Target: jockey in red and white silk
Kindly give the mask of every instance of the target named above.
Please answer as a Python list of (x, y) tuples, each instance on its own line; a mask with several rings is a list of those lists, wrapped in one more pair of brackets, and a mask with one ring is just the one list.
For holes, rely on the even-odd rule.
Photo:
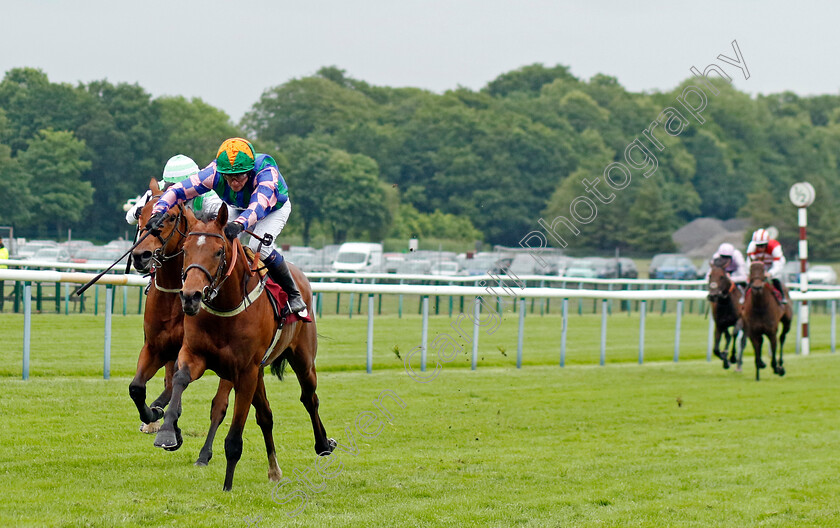
[(754, 233), (751, 241), (747, 249), (747, 257), (748, 255), (747, 268), (754, 262), (763, 262), (765, 266), (765, 273), (769, 278), (780, 279), (786, 261), (780, 243), (774, 239), (770, 239), (769, 235), (765, 229), (759, 229)]
[(776, 240), (769, 237), (769, 233), (764, 229), (758, 229), (754, 233), (751, 241), (747, 249), (747, 268), (754, 262), (762, 262), (765, 267), (765, 274), (767, 278), (771, 280), (774, 286), (781, 295), (781, 303), (786, 305), (787, 301), (784, 289), (781, 282), (783, 269), (786, 262), (780, 243)]

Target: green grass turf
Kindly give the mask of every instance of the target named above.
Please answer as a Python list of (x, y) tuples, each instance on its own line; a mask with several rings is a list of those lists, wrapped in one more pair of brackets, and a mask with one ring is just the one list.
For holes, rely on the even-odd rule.
[[(514, 369), (517, 319), (508, 313), (497, 334), (481, 337), (479, 371), (470, 372), (465, 357), (445, 365), (437, 379), (425, 385), (409, 380), (391, 348), (396, 344), (403, 353), (419, 343), (419, 317), (377, 319), (374, 374), (363, 374), (366, 329), (363, 318), (327, 317), (320, 321), (319, 392), (322, 418), (329, 433), (345, 445), (353, 434), (359, 454), (339, 454), (341, 469), (293, 520), (285, 515), (297, 505), (273, 502), (261, 434), (252, 417), (246, 429), (244, 451), (231, 493), (221, 492), (224, 473), (223, 440), (231, 415), (220, 430), (213, 461), (207, 469), (192, 466), (208, 426), (209, 404), (216, 386), (212, 373), (190, 386), (184, 397), (184, 448), (172, 454), (152, 447), (153, 437), (136, 432), (139, 421), (126, 389), (143, 335), (139, 316), (114, 317), (113, 380), (100, 380), (103, 317), (42, 315), (33, 317), (32, 380), (19, 382), (22, 316), (2, 316), (0, 396), (0, 526), (247, 526), (246, 517), (266, 526), (830, 526), (840, 517), (837, 447), (840, 401), (835, 382), (840, 371), (837, 356), (826, 353), (828, 319), (817, 317), (813, 334), (817, 353), (805, 359), (788, 350), (786, 378), (781, 379), (764, 370), (762, 383), (754, 383), (750, 352), (742, 375), (696, 359), (705, 357), (706, 320), (701, 316), (684, 316), (682, 362), (673, 365), (673, 315), (648, 318), (648, 359), (668, 361), (635, 366), (638, 319), (621, 314), (609, 317), (608, 359), (615, 364), (597, 368), (600, 315), (570, 316), (568, 368), (557, 368), (559, 317), (526, 317), (525, 369)], [(314, 464), (312, 432), (294, 378), (267, 381), (273, 408), (278, 458), (286, 478)], [(395, 391), (407, 407), (388, 406), (395, 418), (374, 438), (362, 438), (353, 423), (362, 411), (376, 411), (373, 401), (386, 388)], [(449, 327), (447, 317), (431, 318), (430, 338)], [(163, 388), (159, 376), (149, 384), (150, 399)], [(303, 487), (292, 482), (278, 496)], [(314, 486), (324, 481), (313, 473)]]
[[(30, 376), (102, 376), (104, 343), (104, 316), (37, 314), (32, 319)], [(367, 330), (367, 315), (345, 316), (328, 316), (318, 319), (319, 347), (317, 366), (320, 371), (361, 370), (365, 368)], [(421, 343), (421, 318), (414, 313), (400, 319), (395, 315), (375, 316), (373, 370), (404, 368), (401, 358)], [(542, 316), (528, 313), (525, 318), (523, 365), (559, 365), (562, 318), (555, 314)], [(112, 317), (112, 349), (111, 370), (112, 376), (133, 376), (143, 339), (142, 316), (134, 315)], [(570, 313), (568, 327), (566, 365), (597, 364), (599, 360), (601, 314), (592, 314), (591, 310), (582, 314)], [(478, 368), (490, 366), (516, 366), (518, 315), (506, 310), (498, 330), (490, 336), (483, 330), (479, 337)], [(615, 313), (608, 317), (606, 356), (607, 363), (637, 362), (638, 354), (639, 324), (638, 314)], [(672, 360), (674, 353), (676, 315), (649, 311), (645, 328), (645, 361)], [(19, 314), (3, 314), (0, 318), (0, 377), (20, 377), (24, 317)], [(701, 315), (687, 314), (682, 317), (679, 359), (705, 359), (707, 350), (708, 320)], [(830, 316), (818, 313), (811, 316), (811, 348), (816, 352), (830, 349)], [(430, 317), (428, 334), (430, 343), (438, 335), (444, 333), (458, 338), (447, 316)], [(463, 327), (469, 341), (458, 340), (465, 352), (447, 367), (469, 368), (472, 345), (472, 329), (467, 321)], [(792, 327), (785, 350), (788, 357), (794, 354), (796, 329)], [(752, 350), (748, 345), (745, 362), (753, 362)], [(434, 365), (430, 351), (429, 364)]]

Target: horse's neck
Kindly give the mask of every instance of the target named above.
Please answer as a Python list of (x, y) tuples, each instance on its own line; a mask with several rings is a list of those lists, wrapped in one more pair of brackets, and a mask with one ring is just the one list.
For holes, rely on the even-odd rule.
[(217, 297), (212, 304), (219, 309), (232, 309), (239, 305), (242, 301), (251, 291), (256, 285), (259, 280), (258, 275), (251, 276), (249, 269), (249, 264), (245, 256), (245, 252), (238, 246), (234, 245), (232, 250), (238, 252), (233, 270), (220, 289)]
[(179, 253), (176, 257), (163, 261), (155, 274), (155, 281), (157, 285), (163, 288), (180, 290), (182, 286), (183, 255)]
[(775, 301), (773, 293), (770, 289), (771, 285), (765, 284), (762, 288), (761, 292), (758, 294), (751, 292), (750, 297), (750, 305), (751, 311), (760, 312), (768, 312), (773, 308)]

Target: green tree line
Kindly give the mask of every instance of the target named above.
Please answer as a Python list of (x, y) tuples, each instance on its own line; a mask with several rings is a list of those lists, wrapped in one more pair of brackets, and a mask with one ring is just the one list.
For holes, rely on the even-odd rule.
[[(75, 236), (106, 240), (126, 231), (120, 206), (143, 190), (151, 177), (159, 177), (165, 160), (178, 152), (192, 157), (202, 166), (210, 161), (222, 140), (235, 134), (250, 138), (258, 150), (275, 156), (289, 185), (294, 210), (286, 232), (300, 234), (307, 243), (318, 235), (337, 242), (352, 238), (431, 237), (515, 245), (543, 219), (568, 214), (569, 203), (585, 193), (582, 180), (598, 178), (612, 161), (623, 161), (625, 148), (693, 81), (689, 79), (669, 92), (635, 93), (625, 90), (615, 78), (599, 74), (588, 80), (575, 78), (566, 67), (535, 64), (502, 74), (477, 92), (462, 87), (439, 94), (420, 89), (373, 86), (333, 66), (266, 90), (237, 125), (224, 112), (196, 99), (153, 97), (139, 86), (98, 81), (75, 86), (50, 82), (45, 72), (27, 68), (9, 70), (0, 84), (0, 191), (5, 199), (0, 212), (0, 225), (12, 225), (23, 236), (61, 236), (71, 226)], [(719, 94), (709, 98), (702, 125), (693, 121), (676, 138), (663, 134), (656, 173), (625, 188), (568, 242), (570, 247), (648, 253), (673, 249), (669, 233), (696, 217), (749, 218), (752, 227), (777, 225), (784, 246), (793, 248), (797, 235), (795, 210), (786, 197), (791, 183), (806, 180), (816, 186), (817, 200), (808, 211), (812, 258), (840, 259), (840, 217), (834, 198), (840, 185), (840, 95), (802, 97), (790, 92), (752, 97), (725, 83), (718, 83)]]

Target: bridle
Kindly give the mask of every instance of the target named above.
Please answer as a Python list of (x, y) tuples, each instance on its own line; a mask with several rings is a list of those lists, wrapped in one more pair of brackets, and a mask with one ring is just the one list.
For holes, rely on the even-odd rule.
[[(710, 292), (710, 297), (714, 295), (719, 298), (723, 298), (728, 296), (734, 291), (735, 287), (735, 282), (727, 275), (724, 269), (723, 277), (729, 282), (729, 287), (724, 290), (722, 287), (718, 292), (714, 293)], [(710, 282), (709, 286), (712, 287), (712, 284), (716, 289), (719, 284), (714, 282)]]
[[(152, 234), (161, 242), (161, 246), (153, 252), (152, 260), (159, 266), (169, 260), (173, 259), (183, 254), (183, 248), (175, 253), (168, 255), (164, 253), (165, 248), (176, 233), (180, 234), (184, 239), (188, 235), (183, 231), (181, 231), (181, 224), (184, 219), (184, 210), (183, 206), (180, 202), (178, 205), (179, 211), (175, 221), (175, 226), (165, 239), (161, 235), (161, 231)], [(152, 198), (158, 197), (163, 195), (158, 195), (156, 196), (152, 196)]]
[[(225, 281), (231, 274), (236, 263), (238, 252), (236, 247), (232, 245), (232, 251), (233, 255), (229, 267), (227, 264), (227, 252), (224, 243), (225, 238), (222, 234), (207, 232), (189, 232), (184, 236), (204, 236), (215, 237), (221, 239), (223, 243), (223, 250), (220, 262), (215, 273), (211, 274), (205, 267), (197, 263), (190, 264), (183, 272), (182, 277), (182, 282), (186, 280), (186, 276), (189, 271), (194, 268), (199, 270), (207, 276), (209, 284), (201, 291), (207, 303), (215, 298), (218, 294), (221, 287)], [(228, 268), (225, 274), (225, 268)]]

